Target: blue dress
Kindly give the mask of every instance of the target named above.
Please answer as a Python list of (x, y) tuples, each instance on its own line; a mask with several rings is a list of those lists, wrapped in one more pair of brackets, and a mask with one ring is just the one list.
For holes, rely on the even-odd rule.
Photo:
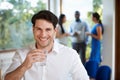
[[(94, 61), (98, 62), (98, 65), (101, 61), (101, 41), (96, 39), (93, 37), (92, 38), (91, 48), (90, 61)], [(95, 24), (93, 28), (92, 29), (91, 33), (95, 35), (97, 35), (97, 31), (96, 28), (103, 25), (99, 24)]]

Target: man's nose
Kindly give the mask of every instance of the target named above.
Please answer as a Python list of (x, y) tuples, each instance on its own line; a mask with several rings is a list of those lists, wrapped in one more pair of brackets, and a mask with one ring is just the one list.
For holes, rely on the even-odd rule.
[(46, 36), (46, 31), (41, 31), (41, 35), (42, 37)]

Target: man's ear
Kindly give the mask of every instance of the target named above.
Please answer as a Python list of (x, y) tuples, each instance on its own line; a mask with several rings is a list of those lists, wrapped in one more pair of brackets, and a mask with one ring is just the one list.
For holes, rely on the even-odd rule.
[(55, 31), (55, 37), (56, 35), (58, 30), (56, 26)]
[(55, 30), (54, 39), (56, 38), (57, 28), (53, 29)]
[(55, 29), (55, 32), (59, 31), (58, 30), (57, 26)]

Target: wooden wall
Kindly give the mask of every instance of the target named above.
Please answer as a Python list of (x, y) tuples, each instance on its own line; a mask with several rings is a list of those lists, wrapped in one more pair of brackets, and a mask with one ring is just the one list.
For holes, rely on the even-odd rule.
[(115, 16), (116, 14), (115, 19), (116, 17), (115, 26), (116, 30), (115, 30), (116, 44), (115, 42), (116, 45), (115, 52), (116, 50), (115, 54), (116, 52), (115, 57), (115, 80), (120, 80), (120, 0), (116, 0), (115, 5)]

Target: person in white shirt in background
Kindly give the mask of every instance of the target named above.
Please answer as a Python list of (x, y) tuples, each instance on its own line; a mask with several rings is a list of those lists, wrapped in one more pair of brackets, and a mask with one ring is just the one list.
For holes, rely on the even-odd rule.
[(80, 56), (82, 63), (85, 64), (86, 62), (86, 56), (85, 58), (86, 54), (86, 49), (88, 41), (88, 36), (87, 38), (86, 32), (89, 32), (89, 28), (86, 22), (81, 20), (80, 17), (80, 12), (79, 11), (75, 11), (74, 18), (75, 16), (75, 21), (73, 21), (70, 27), (69, 31), (71, 35), (72, 48), (76, 50)]
[[(89, 77), (76, 51), (71, 48), (64, 46), (54, 41), (57, 29), (56, 30), (56, 25), (58, 21), (57, 17), (51, 12), (47, 10), (42, 10), (34, 15), (32, 18), (33, 30), (34, 38), (36, 42), (34, 46), (30, 48), (26, 48), (18, 50), (16, 52), (13, 58), (12, 64), (10, 66), (7, 70), (6, 73), (4, 80), (70, 80), (68, 79), (75, 80), (89, 80)], [(44, 65), (40, 65), (44, 60), (47, 63)], [(46, 51), (48, 52), (47, 55), (43, 53)]]
[(66, 18), (65, 14), (60, 14), (58, 21), (57, 30), (56, 36), (56, 40), (60, 43), (66, 46), (68, 45), (68, 36), (70, 36), (69, 32), (68, 34), (67, 32), (64, 25), (62, 25), (66, 22)]

